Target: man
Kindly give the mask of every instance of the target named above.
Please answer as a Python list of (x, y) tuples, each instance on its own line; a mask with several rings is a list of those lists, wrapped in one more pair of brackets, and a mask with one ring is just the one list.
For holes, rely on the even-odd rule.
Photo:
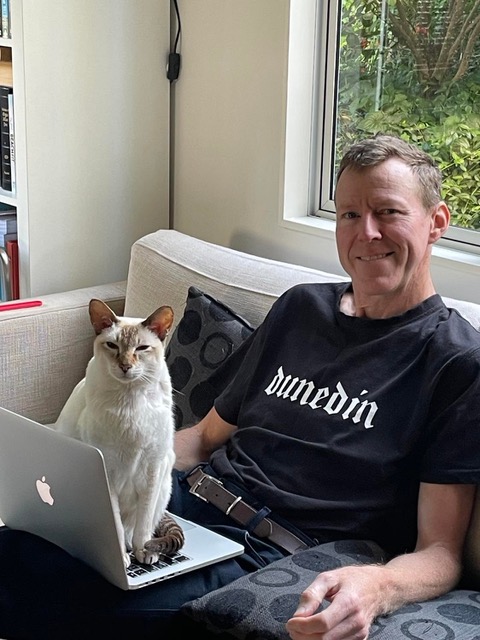
[[(348, 567), (320, 574), (302, 596), (296, 614), (286, 625), (291, 638), (366, 638), (373, 619), (410, 602), (433, 598), (454, 587), (460, 577), (462, 547), (480, 474), (476, 410), (468, 418), (464, 401), (478, 405), (480, 354), (479, 334), (455, 313), (446, 309), (435, 291), (430, 272), (431, 247), (447, 230), (450, 213), (440, 194), (442, 177), (429, 156), (397, 138), (380, 136), (353, 146), (341, 162), (336, 189), (337, 245), (341, 263), (352, 279), (352, 285), (309, 285), (296, 287), (281, 298), (253, 339), (235, 378), (207, 416), (195, 427), (177, 433), (177, 465), (186, 469), (207, 458), (217, 476), (242, 483), (258, 501), (317, 540), (362, 537), (376, 540), (394, 556), (385, 566)], [(298, 380), (312, 381), (316, 391), (301, 401), (298, 394)], [(323, 613), (314, 613), (324, 597), (333, 601)]]
[[(435, 292), (430, 273), (431, 248), (448, 227), (450, 213), (440, 194), (441, 176), (431, 157), (397, 138), (381, 136), (355, 144), (341, 161), (336, 191), (338, 253), (352, 283), (300, 285), (289, 290), (276, 302), (262, 324), (228, 361), (216, 378), (229, 382), (201, 423), (176, 433), (177, 462), (170, 511), (204, 524), (245, 543), (244, 555), (133, 593), (122, 594), (57, 550), (9, 531), (0, 535), (0, 637), (96, 637), (97, 624), (106, 624), (112, 637), (159, 637), (159, 631), (172, 638), (183, 621), (173, 615), (182, 604), (305, 546), (338, 539), (374, 539), (391, 558), (386, 564), (345, 567), (321, 573), (300, 597), (298, 609), (286, 627), (292, 639), (364, 640), (375, 617), (409, 602), (432, 598), (454, 587), (460, 577), (462, 548), (480, 472), (477, 419), (480, 414), (480, 342), (478, 332), (456, 312), (447, 309)], [(12, 578), (12, 558), (23, 560), (22, 588)], [(323, 612), (315, 613), (323, 597), (332, 602)], [(58, 577), (75, 579), (68, 591)], [(231, 496), (220, 505), (218, 494)]]

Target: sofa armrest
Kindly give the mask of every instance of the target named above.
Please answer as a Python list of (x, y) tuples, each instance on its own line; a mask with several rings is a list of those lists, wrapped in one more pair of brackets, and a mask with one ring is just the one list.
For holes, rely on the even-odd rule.
[(123, 314), (126, 282), (120, 282), (38, 297), (42, 302), (42, 306), (12, 311), (0, 311), (0, 406), (21, 414), (44, 424), (54, 422), (76, 383), (84, 376), (87, 363), (91, 356), (94, 333), (89, 319), (88, 305), (91, 298), (101, 298), (118, 314)]

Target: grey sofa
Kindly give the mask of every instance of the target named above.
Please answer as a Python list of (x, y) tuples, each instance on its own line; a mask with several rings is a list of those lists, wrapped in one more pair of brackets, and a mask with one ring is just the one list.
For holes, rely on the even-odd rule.
[[(138, 240), (132, 247), (127, 281), (62, 293), (42, 296), (42, 307), (0, 313), (0, 405), (46, 424), (54, 421), (74, 386), (83, 375), (92, 351), (93, 334), (88, 315), (88, 302), (93, 297), (104, 299), (116, 312), (130, 316), (145, 317), (161, 304), (171, 304), (175, 313), (175, 326), (182, 322), (188, 298), (192, 302), (192, 287), (196, 288), (193, 299), (205, 292), (209, 304), (218, 304), (224, 319), (237, 329), (234, 346), (254, 327), (258, 325), (278, 295), (295, 284), (303, 282), (333, 282), (346, 280), (342, 276), (266, 259), (211, 244), (172, 230), (160, 230)], [(287, 559), (263, 575), (243, 577), (240, 582), (194, 603), (184, 611), (198, 626), (207, 628), (213, 636), (248, 638), (287, 638), (283, 626), (303, 585), (312, 580), (312, 572), (340, 564), (377, 560), (379, 550), (369, 542), (345, 542), (313, 550), (311, 554)], [(465, 556), (465, 582), (459, 588), (438, 601), (411, 606), (377, 623), (372, 629), (370, 638), (461, 638), (467, 640), (480, 640), (480, 584), (480, 498), (471, 523)], [(445, 299), (448, 306), (455, 306), (475, 327), (480, 327), (480, 306), (460, 300)], [(175, 331), (169, 346), (172, 369), (179, 354)], [(286, 573), (297, 578), (289, 585), (277, 578)]]

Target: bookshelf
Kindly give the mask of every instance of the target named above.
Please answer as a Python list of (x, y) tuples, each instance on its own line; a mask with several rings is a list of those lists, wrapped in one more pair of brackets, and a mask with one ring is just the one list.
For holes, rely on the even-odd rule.
[(20, 297), (30, 297), (126, 279), (131, 245), (137, 238), (168, 225), (169, 85), (165, 72), (170, 40), (170, 9), (168, 0), (21, 0), (10, 0), (11, 39), (0, 38), (0, 46), (11, 50), (11, 63), (0, 63), (0, 74), (10, 74), (14, 94), (15, 130), (16, 193), (0, 190), (0, 202), (16, 206), (17, 217), (20, 283)]

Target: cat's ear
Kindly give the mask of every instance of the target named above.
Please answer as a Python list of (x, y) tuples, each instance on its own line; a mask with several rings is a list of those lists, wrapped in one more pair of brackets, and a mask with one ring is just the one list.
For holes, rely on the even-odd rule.
[(162, 306), (153, 313), (145, 320), (141, 323), (146, 327), (155, 333), (160, 339), (162, 342), (166, 338), (173, 323), (174, 317), (173, 309), (169, 306)]
[(98, 335), (106, 328), (111, 327), (114, 323), (118, 321), (117, 317), (107, 304), (100, 300), (96, 299), (92, 299), (89, 304), (89, 313), (91, 322), (96, 334)]

